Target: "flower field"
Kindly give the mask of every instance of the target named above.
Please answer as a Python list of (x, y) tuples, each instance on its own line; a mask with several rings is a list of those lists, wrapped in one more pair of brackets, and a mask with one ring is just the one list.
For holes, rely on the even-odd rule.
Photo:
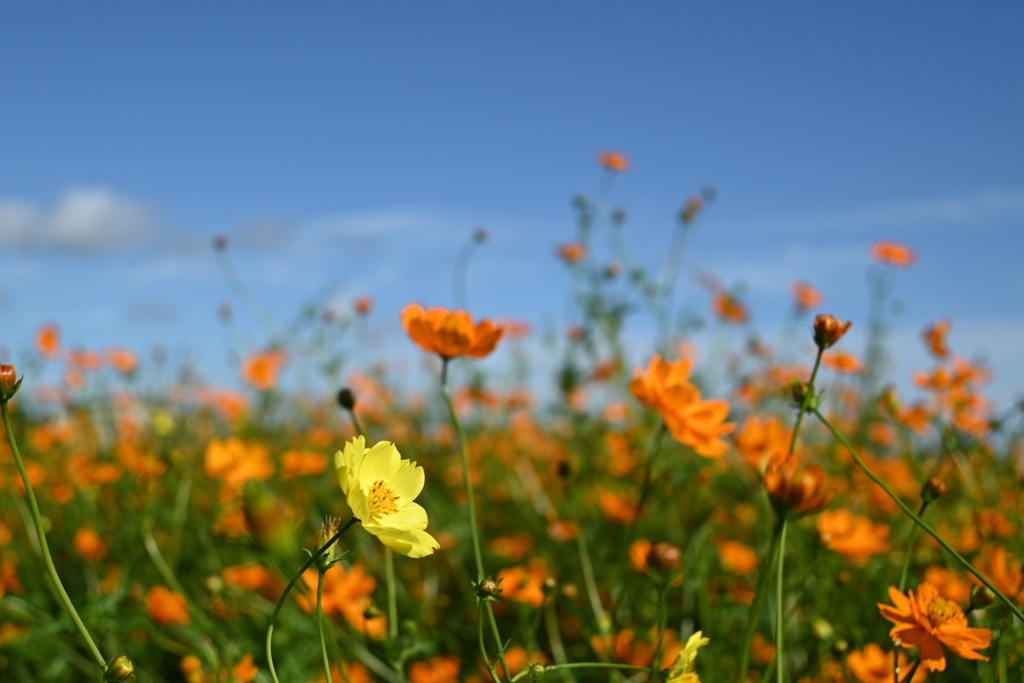
[[(333, 397), (305, 394), (286, 382), (291, 363), (307, 351), (298, 334), (276, 337), (241, 363), (236, 387), (211, 387), (184, 373), (172, 381), (150, 382), (153, 370), (132, 351), (68, 349), (57, 321), (39, 328), (29, 364), (0, 366), (4, 437), (0, 456), (0, 680), (313, 683), (494, 681), (739, 682), (1015, 681), (1024, 670), (1021, 411), (1013, 406), (997, 412), (983, 392), (991, 369), (969, 361), (947, 342), (952, 323), (941, 319), (921, 332), (922, 367), (910, 379), (918, 393), (907, 399), (886, 374), (886, 305), (899, 277), (912, 277), (917, 254), (900, 243), (874, 243), (872, 318), (852, 321), (841, 310), (824, 311), (817, 287), (795, 280), (791, 306), (796, 335), (774, 349), (752, 327), (741, 294), (706, 279), (707, 325), (732, 330), (747, 340), (738, 353), (694, 348), (692, 322), (680, 318), (673, 302), (688, 233), (700, 228), (716, 195), (710, 188), (683, 203), (664, 262), (650, 271), (630, 262), (621, 229), (625, 214), (609, 209), (605, 196), (574, 198), (576, 230), (556, 253), (568, 273), (571, 325), (542, 345), (554, 375), (539, 383), (520, 371), (488, 374), (479, 361), (503, 356), (529, 367), (529, 325), (413, 301), (399, 315), (408, 343), (430, 368), (430, 381), (410, 388), (384, 366), (322, 365), (346, 379)], [(605, 192), (630, 163), (622, 153), (605, 152), (598, 157)], [(627, 342), (626, 330), (640, 318), (651, 326), (643, 348)], [(847, 347), (850, 325), (867, 331), (863, 354)], [(375, 315), (373, 300), (365, 296), (353, 303), (353, 320)], [(42, 387), (33, 377), (44, 368), (60, 370), (61, 384)], [(478, 231), (457, 262), (462, 268), (487, 235)], [(214, 248), (226, 260), (231, 246), (221, 239)]]

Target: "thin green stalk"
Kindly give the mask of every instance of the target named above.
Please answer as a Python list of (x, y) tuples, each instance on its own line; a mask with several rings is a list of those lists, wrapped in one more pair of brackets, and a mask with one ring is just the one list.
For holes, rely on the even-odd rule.
[(760, 613), (768, 591), (768, 584), (770, 576), (775, 564), (776, 553), (779, 548), (782, 530), (782, 521), (778, 520), (774, 527), (768, 551), (760, 568), (754, 598), (749, 609), (744, 633), (741, 653), (739, 682), (745, 683), (750, 660), (752, 644), (757, 625), (757, 618)]
[(978, 571), (937, 533), (917, 515), (868, 467), (841, 433), (817, 410), (812, 411), (832, 434), (850, 453), (861, 469), (893, 499), (906, 515), (915, 521), (917, 525), (930, 535), (951, 555), (959, 562), (962, 567), (973, 575), (1006, 605), (1016, 618), (1024, 622), (1024, 612), (1000, 591), (982, 574)]
[(776, 683), (783, 683), (784, 678), (783, 647), (785, 619), (784, 600), (784, 558), (787, 527), (787, 520), (784, 515), (779, 522), (780, 530), (779, 534), (778, 561), (776, 592), (776, 653), (775, 657), (778, 664), (776, 670)]
[[(580, 663), (557, 664), (549, 665), (544, 667), (545, 672), (565, 670), (591, 668), (600, 669), (617, 669), (648, 672), (651, 667), (645, 667), (632, 665), (603, 662), (582, 662)], [(515, 683), (530, 673), (528, 669), (517, 674), (512, 678), (510, 683)]]
[[(905, 589), (913, 547), (918, 526), (915, 524), (912, 528), (908, 539), (907, 548), (901, 570), (900, 578), (898, 586), (898, 591), (903, 592)], [(917, 515), (922, 517), (930, 502), (927, 498), (923, 500)]]
[(649, 679), (650, 683), (655, 683), (658, 679), (658, 675), (661, 669), (661, 662), (664, 644), (664, 636), (667, 624), (667, 595), (670, 584), (667, 580), (659, 580), (658, 589), (657, 618), (658, 622), (657, 627), (656, 644), (650, 670), (650, 675)]
[(595, 578), (589, 550), (584, 531), (578, 523), (574, 529), (578, 553), (582, 567), (586, 589), (602, 640), (606, 641), (610, 633), (610, 625), (608, 616), (602, 605)]
[(394, 554), (391, 548), (385, 547), (384, 553), (388, 608), (389, 628), (389, 638), (392, 642), (396, 640), (398, 635), (397, 597), (396, 592), (394, 561)]
[[(447, 381), (447, 375), (450, 358), (443, 357), (441, 380), (441, 394), (448, 408), (451, 420), (458, 434), (463, 472), (463, 481), (467, 496), (467, 503), (470, 527), (477, 573), (476, 578), (477, 583), (483, 580), (485, 575), (475, 509), (475, 500), (469, 460), (466, 433), (454, 407)], [(492, 633), (498, 649), (498, 656), (506, 675), (511, 675), (504, 653), (504, 642), (501, 637), (490, 605), (486, 604), (488, 615), (491, 625)], [(482, 599), (478, 596), (478, 602)]]
[(316, 609), (318, 636), (326, 682), (330, 683), (332, 679), (324, 632), (324, 618), (322, 606), (322, 600), (324, 581), (326, 570), (321, 567), (319, 573), (316, 600)]
[(104, 673), (108, 670), (107, 664), (85, 625), (77, 612), (60, 579), (49, 550), (38, 505), (10, 423), (7, 398), (0, 401), (0, 410), (7, 439), (23, 482), (31, 510), (31, 514), (48, 574), (56, 587), (61, 602), (88, 648), (93, 658)]
[(633, 519), (630, 524), (627, 545), (633, 541), (639, 521), (641, 515), (649, 492), (653, 474), (653, 466), (661, 451), (661, 445), (667, 432), (667, 427), (663, 420), (657, 431), (653, 445), (645, 466), (644, 476), (639, 496), (634, 511)]
[[(496, 682), (500, 680), (493, 664), (487, 651), (483, 627), (484, 621), (483, 616), (484, 604), (483, 600), (478, 599), (477, 608), (477, 626), (478, 644), (484, 663), (492, 678), (492, 681)], [(506, 676), (508, 672), (506, 668)]]
[(296, 583), (304, 574), (307, 569), (322, 555), (352, 526), (358, 521), (354, 516), (347, 521), (335, 535), (330, 538), (323, 546), (317, 549), (290, 580), (278, 601), (272, 613), (265, 640), (265, 646), (269, 672), (274, 683), (280, 683), (273, 663), (272, 646), (272, 639), (274, 627), (277, 617), (288, 595)]
[(811, 410), (810, 402), (814, 400), (815, 396), (815, 382), (817, 374), (819, 370), (824, 349), (819, 346), (815, 362), (807, 386), (807, 391), (803, 403), (799, 408), (790, 442), (789, 451), (789, 455), (795, 452), (799, 433), (805, 413)]

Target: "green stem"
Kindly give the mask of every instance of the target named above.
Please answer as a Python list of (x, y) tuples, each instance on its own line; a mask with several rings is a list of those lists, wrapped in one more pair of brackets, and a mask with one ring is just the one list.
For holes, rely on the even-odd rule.
[(325, 675), (325, 682), (330, 683), (332, 679), (324, 632), (324, 618), (322, 604), (323, 587), (326, 570), (319, 567), (319, 572), (316, 601), (316, 606), (318, 637)]
[[(912, 552), (916, 534), (918, 528), (916, 524), (911, 529), (908, 541), (907, 548), (902, 566), (898, 588), (899, 592), (904, 592), (908, 575)], [(930, 501), (924, 499), (918, 512), (918, 516), (921, 517), (928, 506)]]
[(644, 476), (640, 493), (637, 503), (635, 507), (633, 519), (630, 524), (629, 543), (635, 540), (634, 535), (648, 495), (653, 474), (653, 466), (660, 453), (662, 443), (667, 430), (666, 423), (662, 422), (658, 429), (654, 444), (645, 466)]
[(815, 382), (817, 374), (819, 370), (824, 349), (819, 347), (814, 365), (807, 386), (807, 391), (802, 404), (799, 408), (790, 442), (789, 451), (791, 455), (795, 450), (801, 425), (806, 412), (811, 412), (812, 409), (811, 402), (815, 400)]
[(60, 579), (49, 550), (38, 505), (26, 469), (15, 440), (14, 433), (9, 420), (8, 399), (0, 400), (0, 410), (6, 435), (24, 485), (31, 510), (31, 514), (48, 574), (55, 585), (61, 602), (90, 651), (91, 655), (104, 673), (109, 667), (76, 610)]
[(658, 619), (656, 639), (656, 644), (650, 670), (650, 675), (649, 679), (650, 683), (656, 683), (661, 667), (661, 662), (664, 644), (664, 635), (666, 630), (667, 620), (667, 595), (670, 584), (665, 580), (659, 580), (658, 590), (658, 600), (657, 607)]
[(354, 516), (332, 537), (321, 547), (317, 549), (290, 580), (274, 608), (267, 631), (265, 642), (265, 646), (269, 670), (274, 683), (280, 683), (274, 667), (272, 651), (272, 639), (274, 627), (277, 617), (288, 595), (296, 583), (304, 574), (307, 569), (322, 555), (352, 526), (358, 521)]
[(584, 531), (580, 524), (575, 524), (574, 534), (577, 542), (577, 548), (583, 572), (584, 580), (589, 600), (597, 622), (597, 627), (603, 641), (607, 642), (611, 626), (609, 618), (603, 607), (595, 578), (589, 550)]
[(785, 619), (784, 600), (784, 561), (787, 526), (787, 519), (783, 516), (780, 521), (779, 544), (777, 552), (778, 562), (776, 593), (776, 652), (775, 657), (778, 664), (776, 670), (776, 683), (784, 683), (783, 648)]
[[(580, 663), (557, 664), (546, 666), (545, 671), (565, 670), (589, 668), (606, 669), (619, 669), (648, 672), (651, 667), (645, 667), (632, 665), (600, 662), (582, 662)], [(510, 683), (514, 683), (530, 673), (528, 669), (517, 674), (512, 678)]]
[(934, 538), (940, 545), (946, 551), (958, 561), (963, 568), (974, 576), (1000, 599), (1018, 619), (1024, 622), (1024, 613), (1008, 598), (1000, 591), (982, 574), (978, 571), (937, 533), (918, 516), (897, 496), (889, 488), (864, 462), (842, 434), (818, 411), (812, 411), (832, 434), (850, 453), (861, 469), (893, 499), (906, 515), (915, 521), (917, 525)]
[(753, 637), (756, 631), (758, 617), (760, 613), (768, 591), (769, 578), (774, 567), (776, 554), (779, 547), (783, 527), (782, 520), (778, 520), (774, 527), (768, 551), (760, 567), (755, 595), (750, 607), (745, 628), (741, 653), (739, 682), (746, 683), (750, 659)]
[[(495, 683), (500, 680), (493, 664), (487, 651), (483, 627), (484, 621), (483, 617), (484, 601), (478, 598), (477, 603), (477, 625), (478, 645), (485, 665), (492, 678)], [(506, 668), (506, 675), (508, 673)]]
[[(447, 376), (450, 359), (442, 356), (443, 360), (441, 378), (441, 394), (448, 408), (451, 420), (457, 432), (460, 446), (464, 486), (466, 491), (470, 528), (473, 546), (476, 569), (476, 579), (478, 583), (483, 580), (485, 575), (475, 509), (475, 500), (469, 460), (466, 433), (454, 407), (447, 381)], [(499, 658), (506, 675), (510, 675), (510, 670), (505, 657), (503, 643), (489, 603), (487, 609), (493, 635), (495, 639)], [(482, 600), (477, 596), (478, 601)]]
[(397, 597), (396, 592), (394, 560), (394, 554), (391, 548), (385, 547), (384, 557), (388, 606), (389, 632), (389, 638), (392, 642), (396, 640), (398, 635)]

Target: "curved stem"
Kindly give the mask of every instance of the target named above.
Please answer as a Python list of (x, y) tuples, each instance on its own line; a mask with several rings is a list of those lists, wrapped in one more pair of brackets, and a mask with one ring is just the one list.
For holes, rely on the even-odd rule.
[(50, 553), (47, 542), (41, 516), (31, 483), (15, 440), (14, 433), (9, 420), (8, 399), (0, 400), (0, 411), (7, 439), (23, 482), (31, 510), (31, 514), (48, 574), (56, 587), (62, 605), (72, 620), (76, 628), (90, 651), (91, 655), (104, 673), (109, 667), (76, 610), (60, 579)]
[(775, 563), (776, 553), (779, 547), (782, 529), (782, 520), (778, 520), (774, 527), (768, 551), (760, 568), (754, 598), (749, 609), (742, 644), (739, 681), (745, 683), (747, 679), (753, 637), (756, 631), (758, 617), (760, 613), (768, 591), (768, 582)]
[(354, 516), (348, 520), (345, 525), (321, 547), (317, 549), (290, 580), (278, 601), (272, 613), (265, 640), (265, 646), (269, 670), (274, 683), (280, 683), (274, 667), (272, 651), (272, 639), (274, 627), (277, 617), (288, 595), (296, 583), (304, 574), (307, 569), (322, 555), (352, 526), (358, 521)]
[(934, 538), (940, 546), (956, 559), (964, 569), (972, 574), (1006, 605), (1016, 618), (1024, 622), (1024, 612), (999, 590), (982, 574), (977, 570), (938, 534), (917, 515), (868, 467), (841, 433), (818, 411), (812, 411), (832, 434), (850, 453), (860, 468), (893, 499), (906, 515), (915, 521), (917, 525)]
[(330, 683), (332, 679), (324, 632), (324, 617), (322, 607), (323, 586), (326, 570), (320, 567), (319, 571), (316, 600), (316, 609), (318, 636), (321, 654), (325, 675), (325, 682)]

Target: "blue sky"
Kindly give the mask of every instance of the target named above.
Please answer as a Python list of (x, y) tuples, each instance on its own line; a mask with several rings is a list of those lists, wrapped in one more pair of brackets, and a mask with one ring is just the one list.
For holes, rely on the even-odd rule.
[[(1004, 407), (1024, 390), (1021, 222), (1024, 218), (1024, 49), (1024, 5), (907, 2), (889, 6), (829, 3), (394, 3), (226, 3), (160, 6), (110, 2), (5, 5), (0, 12), (0, 347), (17, 360), (43, 321), (58, 322), (67, 345), (100, 349), (116, 344), (144, 351), (158, 343), (191, 357), (211, 380), (232, 383), (223, 361), (231, 341), (217, 325), (216, 307), (232, 298), (209, 245), (216, 234), (229, 235), (234, 264), (253, 293), (282, 321), (312, 299), (346, 308), (353, 297), (369, 293), (377, 303), (367, 325), (405, 351), (396, 314), (409, 301), (452, 306), (451, 268), (457, 251), (476, 226), (487, 226), (491, 236), (469, 266), (470, 303), (473, 314), (563, 323), (566, 277), (553, 252), (575, 234), (569, 197), (598, 190), (597, 152), (610, 148), (628, 154), (633, 167), (616, 180), (611, 203), (629, 210), (626, 237), (635, 256), (657, 269), (681, 203), (710, 182), (720, 193), (689, 244), (680, 281), (680, 299), (705, 314), (708, 298), (694, 283), (698, 271), (714, 272), (728, 287), (743, 283), (756, 325), (770, 342), (789, 308), (788, 287), (805, 278), (825, 292), (825, 310), (854, 321), (849, 348), (860, 351), (867, 307), (868, 248), (877, 239), (901, 240), (919, 252), (919, 264), (898, 274), (897, 295), (904, 305), (891, 334), (898, 377), (930, 364), (917, 339), (925, 323), (952, 318), (951, 346), (962, 355), (987, 357), (996, 371), (991, 391)], [(236, 304), (241, 347), (256, 349), (269, 338), (256, 319)], [(650, 351), (649, 324), (639, 315), (629, 333), (638, 361)]]

